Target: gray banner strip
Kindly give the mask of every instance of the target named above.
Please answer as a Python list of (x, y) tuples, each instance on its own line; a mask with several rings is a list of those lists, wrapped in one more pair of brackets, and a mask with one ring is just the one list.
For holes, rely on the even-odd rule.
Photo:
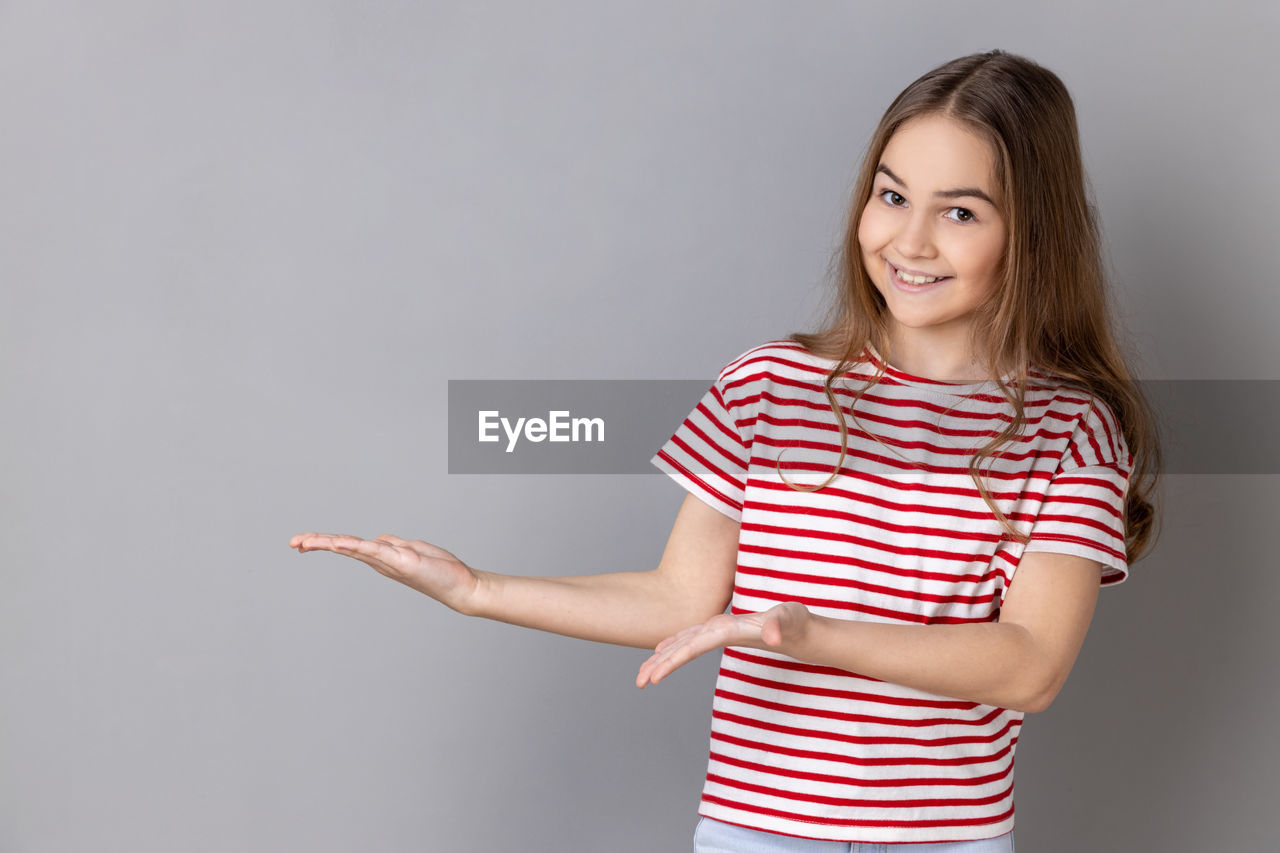
[(1164, 456), (1163, 473), (1209, 475), (1280, 475), (1280, 442), (1276, 436), (1280, 426), (1280, 380), (1150, 380), (1137, 383), (1156, 412)]
[[(649, 461), (709, 389), (713, 379), (699, 380), (448, 380), (448, 469), (450, 474), (661, 474)], [(1158, 415), (1165, 456), (1163, 474), (1280, 475), (1280, 380), (1151, 380), (1139, 384)]]
[(668, 440), (712, 384), (713, 380), (448, 380), (448, 461), (450, 474), (637, 474), (660, 473), (648, 460)]

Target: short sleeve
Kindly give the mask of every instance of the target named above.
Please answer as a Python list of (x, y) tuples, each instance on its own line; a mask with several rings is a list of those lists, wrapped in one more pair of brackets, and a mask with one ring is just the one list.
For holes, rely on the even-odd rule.
[(726, 396), (737, 391), (726, 382), (723, 372), (670, 438), (651, 459), (651, 463), (706, 503), (734, 520), (741, 521), (743, 500), (750, 457), (751, 434), (735, 418), (733, 410), (742, 408)]
[(1047, 488), (1040, 511), (1032, 527), (1025, 551), (1045, 551), (1079, 556), (1102, 563), (1101, 586), (1122, 583), (1129, 575), (1125, 546), (1125, 501), (1132, 461), (1114, 415), (1102, 402), (1096, 401), (1079, 419), (1070, 437), (1059, 468)]

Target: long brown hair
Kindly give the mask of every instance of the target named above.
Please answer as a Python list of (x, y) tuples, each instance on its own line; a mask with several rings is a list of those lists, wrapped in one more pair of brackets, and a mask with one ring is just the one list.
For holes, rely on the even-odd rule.
[[(823, 383), (841, 432), (841, 457), (824, 486), (836, 477), (848, 449), (847, 425), (831, 385), (862, 360), (869, 342), (887, 363), (890, 356), (885, 302), (865, 268), (857, 234), (861, 214), (870, 196), (877, 166), (890, 137), (907, 121), (932, 114), (957, 120), (987, 140), (995, 154), (996, 176), (1009, 237), (1000, 281), (991, 298), (974, 313), (973, 340), (990, 377), (1009, 377), (1011, 382), (995, 381), (1016, 412), (1011, 424), (975, 453), (968, 469), (987, 504), (1015, 539), (1028, 542), (997, 507), (980, 473), (980, 465), (1019, 434), (1025, 422), (1023, 401), (1029, 369), (1047, 372), (1077, 384), (1105, 403), (1117, 417), (1134, 463), (1125, 502), (1126, 556), (1130, 563), (1147, 554), (1158, 533), (1154, 489), (1161, 462), (1159, 438), (1151, 408), (1130, 374), (1112, 328), (1107, 278), (1101, 255), (1099, 230), (1082, 163), (1074, 105), (1064, 84), (1053, 72), (1024, 57), (994, 50), (949, 61), (912, 82), (889, 106), (871, 138), (857, 178), (843, 242), (834, 260), (835, 293), (826, 323), (818, 333), (793, 333), (790, 338), (818, 356), (837, 362)], [(863, 391), (884, 374), (882, 365)]]

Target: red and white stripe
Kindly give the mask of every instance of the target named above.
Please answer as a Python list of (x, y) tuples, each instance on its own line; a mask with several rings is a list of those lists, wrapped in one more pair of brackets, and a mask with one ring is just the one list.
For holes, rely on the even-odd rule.
[[(1104, 564), (1102, 585), (1121, 583), (1129, 574), (1124, 555), (1123, 502), (1131, 462), (1115, 417), (1098, 399), (1036, 372), (1025, 396), (1025, 425), (1020, 435), (984, 466), (987, 487), (1003, 513), (1032, 540), (1025, 546), (1006, 534), (967, 472), (972, 453), (1013, 420), (1012, 408), (992, 382), (959, 385), (915, 377), (891, 367), (857, 402), (848, 424), (848, 450), (835, 480), (816, 492), (787, 487), (774, 467), (779, 461), (788, 481), (811, 488), (827, 479), (840, 457), (840, 437), (822, 382), (833, 362), (816, 358), (792, 341), (774, 341), (749, 350), (731, 362), (652, 462), (688, 489), (742, 525), (732, 611), (753, 612), (794, 600), (825, 616), (896, 623), (935, 624), (993, 621), (1026, 549), (1081, 555)], [(804, 664), (768, 651), (725, 649), (715, 692), (709, 765), (700, 814), (754, 828), (820, 839), (890, 843), (965, 840), (998, 836), (1013, 828), (1013, 758), (1023, 713), (936, 695), (841, 670)], [(878, 364), (875, 352), (834, 389), (845, 410)]]

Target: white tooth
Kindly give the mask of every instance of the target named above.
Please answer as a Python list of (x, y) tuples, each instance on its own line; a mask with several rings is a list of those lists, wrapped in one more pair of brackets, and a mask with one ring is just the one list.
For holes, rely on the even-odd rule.
[(919, 284), (931, 283), (938, 280), (938, 277), (917, 276), (909, 274), (899, 270), (899, 274), (902, 279), (910, 283)]

